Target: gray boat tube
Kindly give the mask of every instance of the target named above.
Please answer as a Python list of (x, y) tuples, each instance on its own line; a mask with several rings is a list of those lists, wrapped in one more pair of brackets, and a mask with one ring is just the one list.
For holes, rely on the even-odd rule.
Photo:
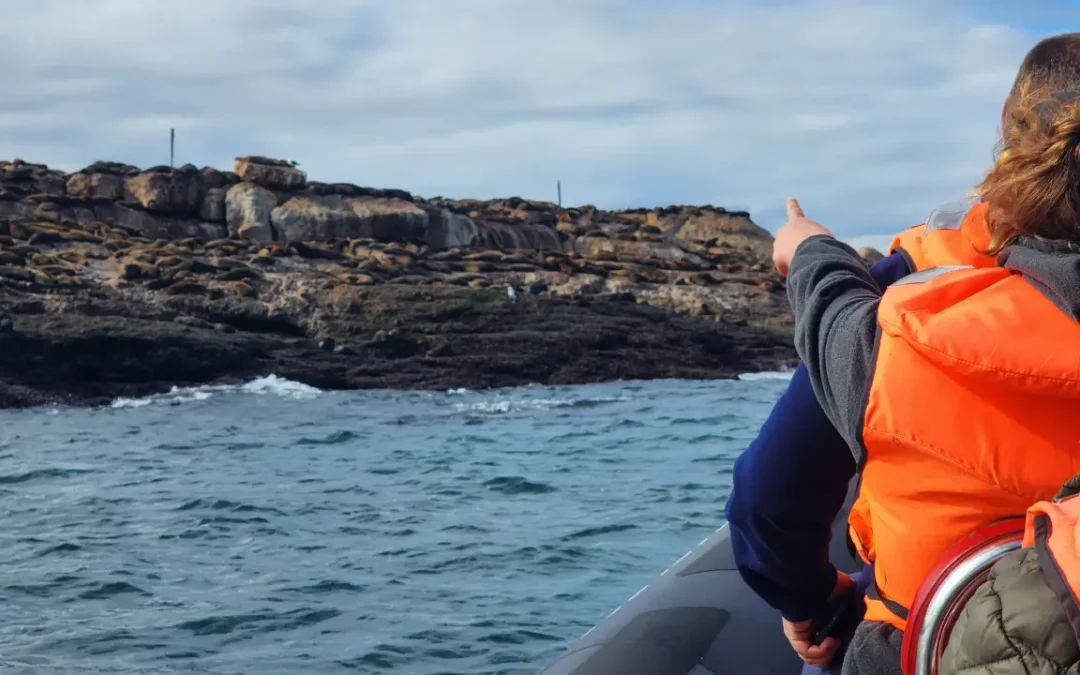
[[(734, 563), (727, 523), (578, 640), (540, 675), (798, 675), (803, 665), (783, 636), (779, 613), (763, 602), (743, 583)], [(834, 525), (830, 556), (837, 569), (850, 573), (858, 570), (862, 563), (851, 556), (846, 543), (846, 519), (857, 487), (853, 479), (843, 510)]]

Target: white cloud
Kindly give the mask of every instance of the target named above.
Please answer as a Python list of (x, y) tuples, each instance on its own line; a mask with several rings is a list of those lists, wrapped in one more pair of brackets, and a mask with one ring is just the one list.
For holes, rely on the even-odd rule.
[(168, 162), (168, 126), (177, 127), (178, 161), (229, 167), (235, 155), (256, 153), (297, 159), (313, 179), (408, 189), (422, 195), (554, 198), (556, 179), (563, 180), (564, 201), (613, 207), (711, 202), (751, 210), (756, 220), (771, 229), (780, 223), (785, 195), (799, 196), (806, 211), (844, 236), (893, 232), (921, 220), (936, 204), (961, 198), (989, 164), (1001, 101), (1032, 38), (1016, 30), (979, 22), (940, 0), (707, 2), (684, 0), (343, 0), (189, 0), (183, 3), (130, 0), (7, 2), (0, 32), (0, 156), (17, 156), (71, 170), (102, 158), (148, 166)]

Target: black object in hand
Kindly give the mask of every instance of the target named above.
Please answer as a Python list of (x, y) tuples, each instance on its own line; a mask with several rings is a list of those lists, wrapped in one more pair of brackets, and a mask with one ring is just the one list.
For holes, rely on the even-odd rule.
[(828, 637), (846, 637), (854, 627), (859, 618), (855, 612), (856, 606), (854, 585), (850, 585), (838, 595), (828, 602), (825, 609), (817, 619), (816, 617), (811, 625), (812, 631), (811, 643), (816, 646), (821, 644)]

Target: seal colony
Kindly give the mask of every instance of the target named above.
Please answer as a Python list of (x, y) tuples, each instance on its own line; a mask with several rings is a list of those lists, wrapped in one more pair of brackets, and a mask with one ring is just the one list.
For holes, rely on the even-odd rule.
[(234, 382), (271, 373), (321, 388), (450, 389), (662, 378), (730, 378), (741, 372), (784, 369), (795, 364), (791, 319), (782, 281), (770, 265), (771, 236), (744, 213), (711, 206), (605, 211), (590, 206), (571, 208), (517, 198), (490, 200), (422, 199), (403, 191), (314, 182), (291, 162), (251, 156), (238, 158), (232, 172), (190, 166), (145, 169), (101, 161), (71, 175), (17, 159), (0, 165), (0, 407), (53, 403), (100, 404), (119, 396), (141, 396), (187, 385)]

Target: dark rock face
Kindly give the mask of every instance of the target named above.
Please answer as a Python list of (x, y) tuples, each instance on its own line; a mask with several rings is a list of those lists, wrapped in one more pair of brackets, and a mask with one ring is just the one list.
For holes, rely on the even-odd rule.
[[(345, 324), (340, 342), (305, 337), (296, 315), (267, 315), (253, 308), (220, 301), (190, 315), (206, 323), (165, 321), (162, 317), (134, 319), (121, 315), (79, 316), (77, 321), (61, 315), (18, 316), (11, 332), (0, 332), (0, 405), (23, 405), (49, 402), (104, 403), (117, 396), (146, 395), (172, 386), (257, 377), (268, 372), (323, 388), (483, 388), (536, 382), (566, 384), (622, 379), (728, 377), (749, 365), (776, 367), (790, 362), (790, 346), (785, 336), (762, 329), (720, 330), (706, 322), (684, 317), (671, 318), (659, 309), (610, 299), (581, 303), (564, 300), (531, 301), (506, 308), (502, 292), (481, 296), (443, 289), (424, 292), (398, 287), (374, 289), (359, 297), (399, 314), (407, 303), (415, 308), (404, 328), (370, 330), (375, 326), (396, 323), (388, 320), (360, 326)], [(486, 303), (501, 308), (481, 315), (467, 306)], [(188, 298), (206, 298), (202, 287)]]
[(239, 159), (234, 174), (190, 166), (144, 170), (103, 161), (69, 175), (25, 162), (0, 162), (0, 407), (54, 402), (97, 403), (119, 396), (145, 395), (179, 385), (234, 381), (272, 373), (323, 388), (466, 388), (665, 377), (710, 378), (792, 366), (791, 320), (781, 282), (769, 262), (770, 237), (744, 214), (706, 206), (604, 213), (592, 207), (571, 209), (515, 198), (487, 202), (418, 199), (407, 192), (312, 182), (288, 162), (252, 157)]

